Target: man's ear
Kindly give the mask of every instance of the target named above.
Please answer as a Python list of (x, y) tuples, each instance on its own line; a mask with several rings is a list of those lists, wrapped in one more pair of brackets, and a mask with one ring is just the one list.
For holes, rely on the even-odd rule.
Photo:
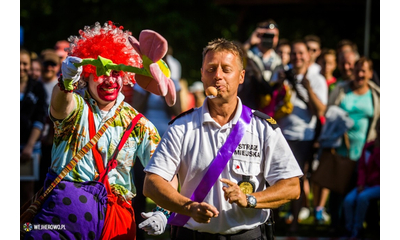
[(246, 70), (242, 70), (240, 73), (240, 76), (239, 83), (242, 84), (244, 83), (245, 71)]

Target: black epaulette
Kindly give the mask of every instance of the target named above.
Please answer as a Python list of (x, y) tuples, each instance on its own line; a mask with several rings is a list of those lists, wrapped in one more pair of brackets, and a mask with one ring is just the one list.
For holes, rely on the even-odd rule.
[(267, 121), (269, 124), (274, 130), (279, 127), (277, 123), (273, 118), (268, 115), (257, 110), (255, 110), (253, 114), (258, 117)]
[(186, 111), (181, 113), (169, 122), (168, 125), (169, 125), (173, 124), (175, 120), (194, 111), (194, 108), (193, 108), (191, 109), (190, 109)]

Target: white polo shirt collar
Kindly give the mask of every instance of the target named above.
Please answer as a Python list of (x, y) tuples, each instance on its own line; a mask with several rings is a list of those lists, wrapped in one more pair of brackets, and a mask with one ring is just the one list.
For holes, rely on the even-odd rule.
[[(208, 99), (207, 97), (203, 103), (201, 117), (204, 119), (201, 119), (203, 123), (203, 124), (211, 122), (216, 124), (219, 125), (211, 116), (208, 108), (208, 104), (207, 103)], [(239, 119), (241, 115), (242, 109), (242, 105), (241, 101), (239, 97), (237, 97), (238, 101), (238, 104), (235, 115), (234, 115), (233, 119), (226, 124), (227, 127), (232, 127), (232, 125), (235, 125)]]

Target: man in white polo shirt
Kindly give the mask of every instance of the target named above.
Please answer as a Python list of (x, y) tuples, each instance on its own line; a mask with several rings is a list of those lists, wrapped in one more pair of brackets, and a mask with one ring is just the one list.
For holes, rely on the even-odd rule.
[[(275, 121), (268, 116), (244, 106), (237, 96), (238, 85), (244, 82), (243, 57), (242, 50), (235, 44), (224, 39), (217, 39), (210, 42), (203, 51), (202, 80), (208, 96), (201, 107), (182, 114), (172, 121), (148, 165), (145, 169), (146, 175), (144, 186), (144, 195), (151, 198), (160, 206), (173, 212), (167, 221), (172, 225), (171, 239), (225, 239), (223, 238), (248, 240), (264, 238), (273, 231), (267, 230), (266, 223), (271, 214), (270, 210), (299, 197), (300, 191), (299, 179), (302, 173), (291, 151)], [(167, 183), (177, 174), (181, 188), (180, 193)]]
[[(303, 172), (305, 172), (305, 168), (307, 161), (310, 167), (313, 156), (313, 147), (317, 123), (319, 117), (324, 115), (328, 98), (328, 89), (325, 78), (319, 73), (309, 69), (310, 57), (310, 53), (305, 41), (301, 40), (296, 40), (292, 42), (291, 53), (292, 74), (286, 74), (286, 79), (289, 83), (292, 91), (291, 102), (293, 105), (293, 111), (288, 115), (282, 118), (278, 119), (278, 123), (282, 130), (282, 132), (286, 139)], [(298, 229), (298, 216), (305, 197), (304, 191), (302, 191), (299, 200), (293, 201), (291, 205), (293, 217), (289, 231), (294, 234)]]

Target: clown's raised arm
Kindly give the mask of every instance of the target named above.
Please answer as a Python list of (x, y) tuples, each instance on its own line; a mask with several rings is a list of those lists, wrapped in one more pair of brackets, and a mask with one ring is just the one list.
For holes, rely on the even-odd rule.
[[(73, 234), (79, 233), (90, 238), (95, 235), (97, 239), (112, 239), (124, 236), (129, 239), (135, 239), (136, 224), (133, 216), (132, 201), (136, 194), (136, 188), (133, 178), (133, 167), (137, 158), (143, 166), (147, 165), (161, 138), (155, 126), (128, 103), (124, 101), (125, 97), (121, 92), (124, 85), (138, 84), (149, 92), (165, 97), (167, 104), (171, 106), (175, 104), (175, 86), (169, 77), (170, 73), (167, 65), (162, 60), (167, 50), (167, 41), (159, 34), (151, 30), (143, 30), (137, 41), (130, 32), (123, 30), (123, 26), (117, 27), (110, 21), (102, 26), (98, 23), (79, 31), (79, 36), (69, 36), (70, 47), (65, 49), (69, 55), (62, 63), (58, 85), (53, 88), (50, 106), (50, 117), (54, 124), (55, 131), (52, 152), (52, 162), (47, 176), (56, 177), (61, 180), (61, 189), (65, 184), (85, 185), (99, 184), (98, 192), (89, 191), (91, 195), (80, 196), (73, 187), (59, 194), (57, 187), (50, 192), (48, 198), (58, 199), (54, 202), (60, 202), (65, 198), (72, 198), (77, 194), (81, 203), (86, 204), (79, 208), (72, 204), (71, 210), (60, 204), (60, 209), (48, 211), (48, 205), (44, 205), (38, 214), (46, 217), (46, 224), (51, 224), (51, 219), (46, 214), (56, 212), (61, 224), (73, 222), (77, 224), (70, 228), (75, 232), (65, 231), (68, 237), (73, 239)], [(150, 212), (140, 214), (146, 219), (139, 226), (151, 235), (158, 235), (164, 232), (167, 222), (166, 209), (156, 209)], [(93, 147), (77, 162), (75, 167), (70, 167), (71, 160), (95, 138), (96, 132), (104, 134)], [(43, 237), (39, 231), (30, 233), (35, 238)], [(121, 212), (114, 214), (116, 204), (120, 206)], [(66, 173), (61, 179), (56, 176), (61, 173)], [(100, 200), (100, 191), (106, 200)], [(90, 213), (88, 209), (96, 209)]]
[[(82, 30), (79, 31), (80, 36), (71, 36), (68, 40), (70, 43), (70, 47), (65, 49), (68, 53), (68, 57), (62, 64), (62, 76), (60, 77), (58, 87), (54, 88), (51, 107), (51, 112), (54, 117), (61, 119), (65, 118), (75, 106), (72, 100), (72, 91), (78, 87), (78, 80), (87, 84), (92, 81), (98, 84), (105, 76), (109, 77), (112, 74), (118, 74), (122, 79), (122, 85), (137, 83), (144, 89), (154, 94), (164, 96), (167, 103), (170, 106), (174, 105), (176, 100), (175, 86), (170, 78), (170, 72), (168, 67), (162, 59), (166, 54), (168, 46), (167, 41), (159, 34), (151, 30), (143, 30), (139, 36), (139, 41), (134, 38), (131, 32), (124, 30), (122, 26), (117, 27), (110, 21), (102, 26), (98, 23), (91, 27), (87, 26)], [(109, 88), (104, 95), (109, 95), (111, 90)], [(119, 86), (117, 90), (121, 90), (123, 86)]]

